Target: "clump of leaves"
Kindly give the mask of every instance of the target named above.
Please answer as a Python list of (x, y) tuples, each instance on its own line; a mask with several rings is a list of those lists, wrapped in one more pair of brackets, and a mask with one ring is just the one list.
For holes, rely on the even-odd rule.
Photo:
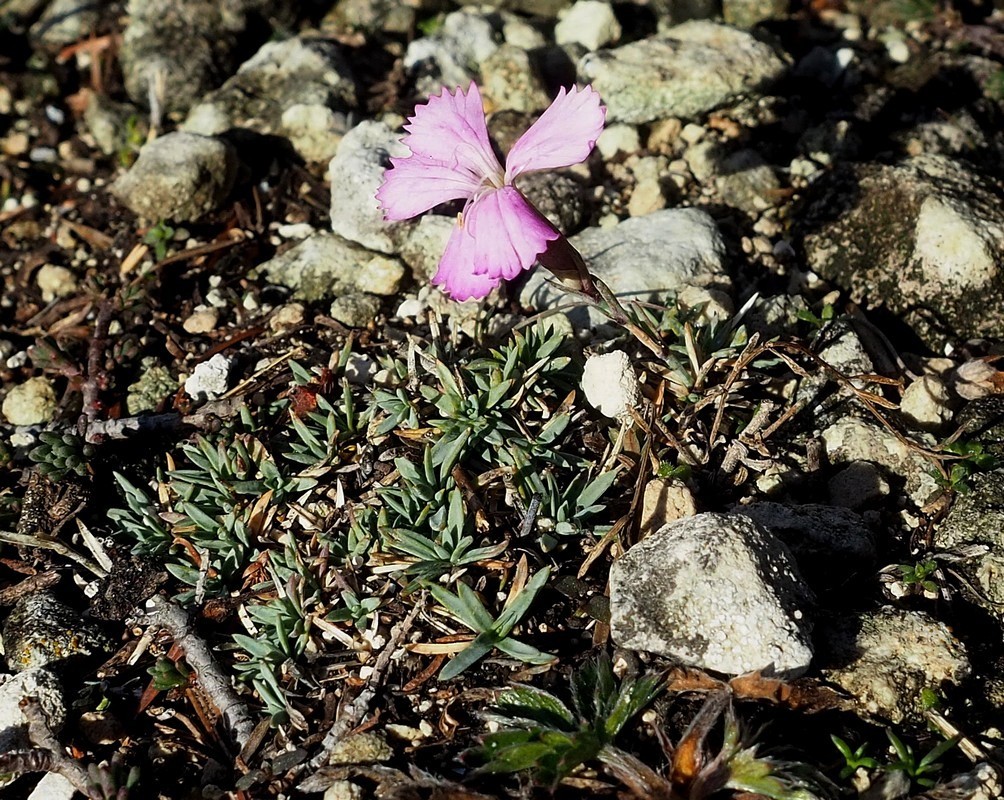
[(88, 797), (94, 800), (128, 800), (137, 786), (141, 775), (139, 767), (135, 766), (126, 769), (123, 758), (119, 753), (115, 753), (107, 764), (90, 764), (87, 768), (87, 781)]
[(836, 735), (831, 735), (831, 739), (846, 762), (839, 773), (840, 779), (847, 779), (859, 769), (870, 771), (900, 772), (919, 788), (930, 788), (936, 785), (936, 776), (943, 766), (940, 762), (941, 758), (959, 742), (961, 735), (944, 740), (934, 747), (922, 757), (918, 758), (911, 746), (903, 741), (890, 728), (885, 731), (895, 757), (884, 763), (866, 754), (868, 743), (863, 743), (853, 751), (849, 744)]
[(571, 707), (553, 694), (531, 686), (517, 686), (504, 690), (486, 714), (487, 718), (499, 724), (504, 729), (486, 736), (476, 754), (484, 761), (479, 771), (493, 773), (531, 771), (538, 781), (554, 786), (584, 763), (594, 760), (604, 763), (622, 761), (627, 755), (614, 749), (613, 742), (628, 723), (649, 704), (662, 689), (660, 677), (653, 675), (617, 681), (608, 657), (604, 655), (578, 668), (571, 676)]
[(153, 249), (156, 262), (166, 258), (168, 246), (172, 239), (175, 233), (175, 229), (170, 226), (164, 221), (160, 221), (149, 229), (143, 237), (143, 243), (150, 245)]
[(29, 459), (39, 465), (38, 472), (55, 481), (63, 480), (68, 474), (73, 473), (82, 477), (88, 474), (88, 461), (95, 451), (93, 446), (85, 443), (82, 437), (71, 431), (58, 432), (54, 431), (42, 431), (39, 435), (40, 444), (28, 452)]
[(995, 469), (1000, 463), (999, 459), (993, 454), (986, 451), (980, 442), (956, 441), (948, 444), (943, 448), (947, 453), (958, 456), (958, 460), (952, 462), (948, 472), (947, 477), (939, 473), (934, 473), (935, 478), (944, 489), (960, 494), (965, 494), (972, 490), (968, 480), (973, 474)]

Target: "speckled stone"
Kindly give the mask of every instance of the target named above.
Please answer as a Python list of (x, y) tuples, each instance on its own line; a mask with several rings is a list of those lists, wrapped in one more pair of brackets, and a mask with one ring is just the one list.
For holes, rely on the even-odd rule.
[(820, 626), (819, 635), (821, 667), (825, 676), (855, 696), (865, 711), (882, 716), (895, 723), (908, 719), (920, 722), (924, 713), (922, 690), (939, 688), (945, 683), (957, 683), (969, 673), (970, 667), (963, 645), (952, 635), (947, 626), (923, 613), (886, 607), (874, 612), (842, 617)]
[(66, 605), (47, 592), (38, 592), (24, 597), (15, 605), (3, 626), (3, 645), (7, 663), (16, 673), (38, 667), (59, 666), (72, 659), (103, 655), (111, 648), (110, 640), (99, 628), (85, 621), (77, 611)]
[(621, 647), (666, 655), (688, 665), (733, 675), (764, 669), (783, 677), (796, 677), (806, 671), (812, 658), (810, 609), (814, 601), (800, 574), (791, 553), (781, 541), (748, 518), (707, 513), (675, 521), (637, 543), (613, 565), (610, 575), (611, 630), (614, 641)]

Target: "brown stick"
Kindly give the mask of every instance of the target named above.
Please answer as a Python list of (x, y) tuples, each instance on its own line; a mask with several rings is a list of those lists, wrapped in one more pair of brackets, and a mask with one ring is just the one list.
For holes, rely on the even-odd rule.
[(28, 696), (20, 700), (20, 707), (28, 725), (28, 738), (38, 749), (46, 752), (49, 757), (48, 769), (63, 776), (85, 797), (95, 797), (89, 786), (87, 771), (75, 760), (67, 756), (62, 745), (55, 736), (51, 729), (45, 712), (37, 698)]

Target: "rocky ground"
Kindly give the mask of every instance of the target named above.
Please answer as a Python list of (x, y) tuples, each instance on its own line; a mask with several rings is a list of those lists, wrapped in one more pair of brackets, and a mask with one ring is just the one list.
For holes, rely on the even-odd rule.
[[(1004, 311), (1004, 10), (996, 0), (648, 0), (512, 0), (497, 8), (433, 1), (0, 0), (0, 600), (5, 670), (0, 678), (0, 777), (5, 797), (431, 798), (558, 797), (987, 798), (999, 796), (1004, 696), (1004, 376), (997, 368)], [(477, 302), (455, 303), (429, 285), (458, 209), (444, 206), (411, 222), (385, 223), (373, 198), (415, 103), (473, 80), (481, 86), (492, 135), (503, 154), (564, 85), (592, 84), (607, 107), (606, 128), (586, 164), (526, 178), (519, 187), (561, 229), (629, 311), (627, 326), (536, 271)]]

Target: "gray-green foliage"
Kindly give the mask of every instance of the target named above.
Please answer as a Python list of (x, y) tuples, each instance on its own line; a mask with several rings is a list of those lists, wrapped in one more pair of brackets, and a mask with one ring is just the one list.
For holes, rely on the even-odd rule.
[(615, 677), (609, 660), (605, 655), (580, 667), (571, 676), (571, 707), (552, 693), (530, 686), (517, 686), (504, 690), (487, 713), (488, 719), (497, 723), (502, 729), (486, 736), (477, 752), (483, 762), (482, 772), (518, 772), (529, 769), (537, 780), (553, 786), (580, 765), (595, 759), (603, 760), (611, 755), (610, 748), (627, 723), (650, 703), (662, 688), (660, 679), (653, 675), (619, 681)]

